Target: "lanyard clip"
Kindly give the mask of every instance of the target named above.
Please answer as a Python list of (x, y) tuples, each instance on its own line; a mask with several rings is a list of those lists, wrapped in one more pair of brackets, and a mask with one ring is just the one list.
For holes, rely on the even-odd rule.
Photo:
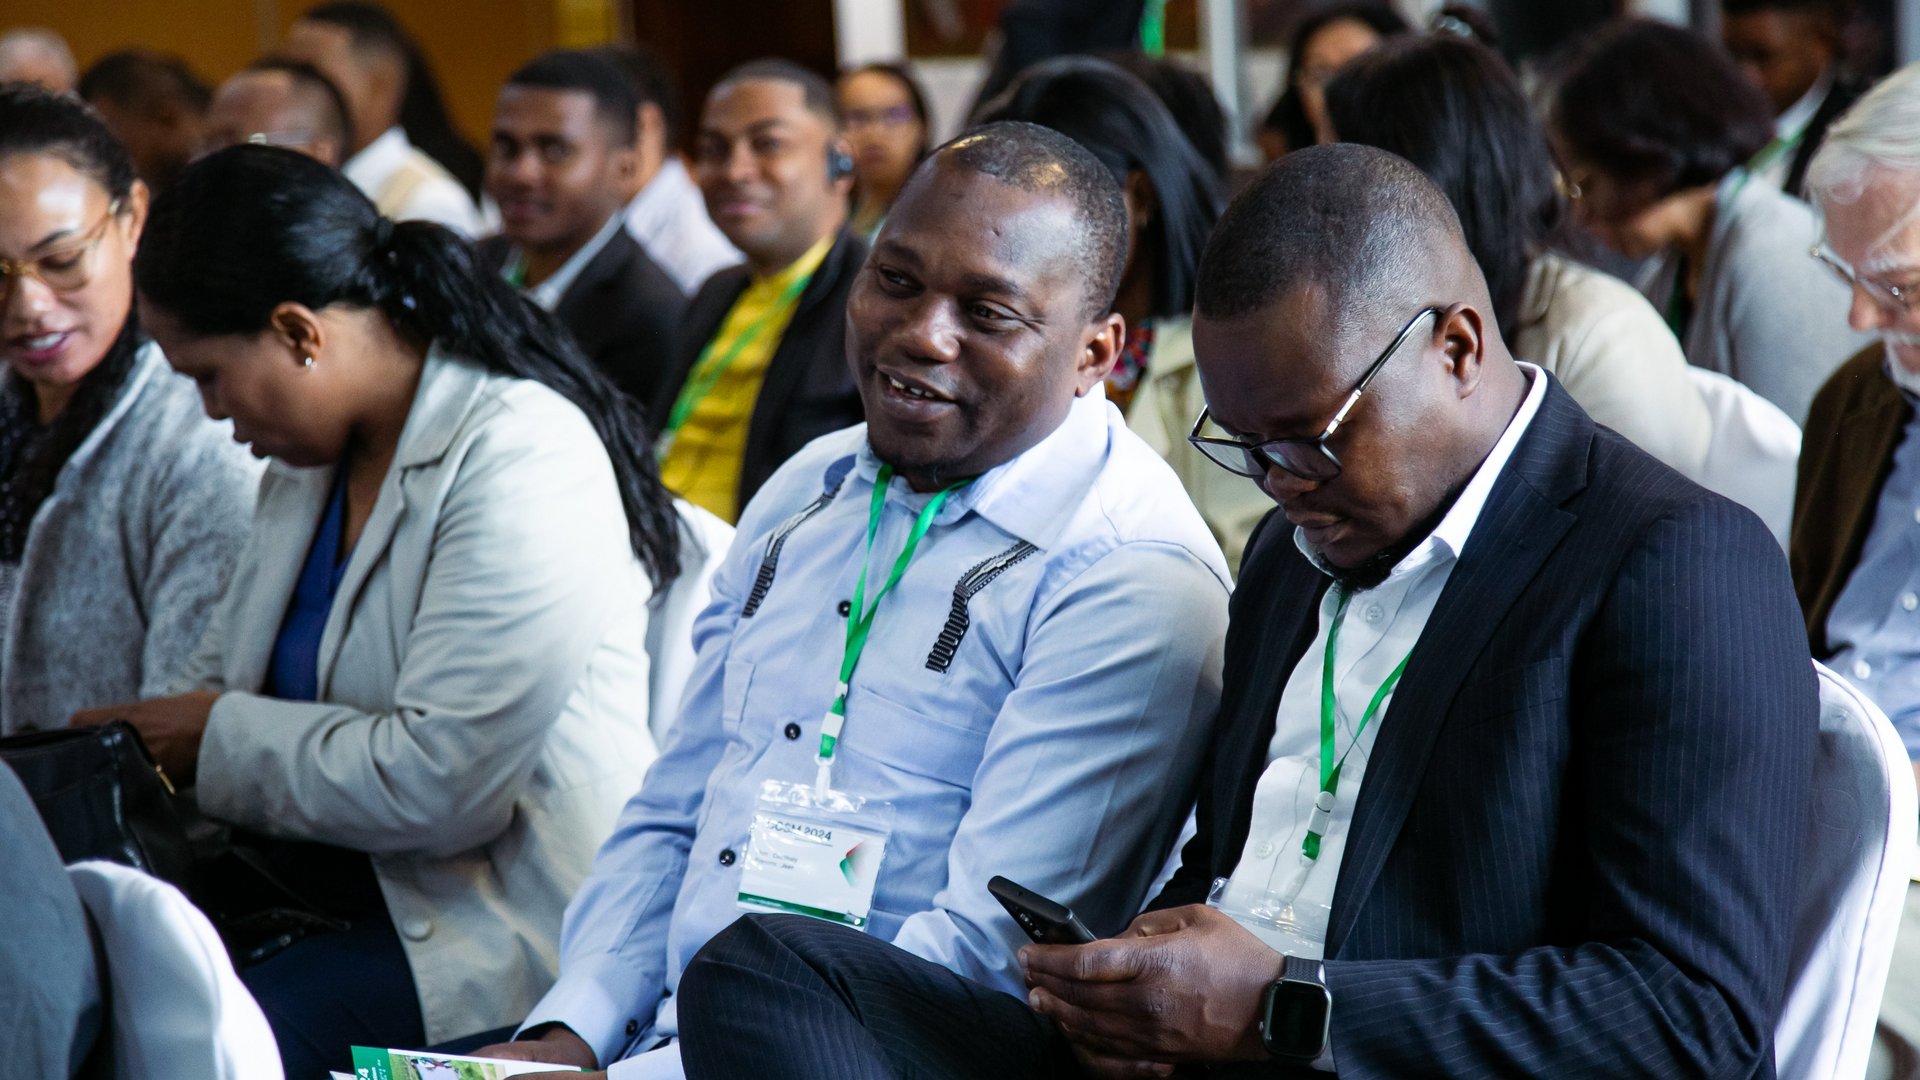
[(837, 749), (837, 744), (845, 723), (845, 701), (848, 686), (843, 682), (839, 685), (834, 703), (822, 717), (819, 746), (816, 755), (817, 768), (815, 790), (817, 796), (824, 797), (831, 791), (831, 781), (833, 762)]

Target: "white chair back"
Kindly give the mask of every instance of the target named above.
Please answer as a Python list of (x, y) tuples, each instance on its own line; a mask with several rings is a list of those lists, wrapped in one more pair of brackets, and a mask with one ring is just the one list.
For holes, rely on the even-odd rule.
[(681, 519), (681, 575), (650, 602), (647, 641), (650, 669), (649, 727), (656, 743), (663, 745), (670, 725), (677, 716), (682, 693), (692, 671), (694, 656), (692, 633), (694, 621), (711, 600), (710, 579), (730, 547), (735, 530), (716, 515), (676, 497), (675, 506)]
[(204, 915), (173, 886), (134, 869), (103, 861), (82, 861), (68, 866), (69, 877), (102, 941), (114, 1080), (142, 1080), (159, 1077), (191, 1077), (209, 1080), (284, 1080), (281, 1060), (268, 1022), (234, 970), (219, 937)]
[(1917, 815), (1914, 776), (1905, 748), (1884, 713), (1866, 696), (1828, 668), (1815, 663), (1820, 686), (1820, 735), (1810, 800), (1812, 810), (1804, 841), (1787, 991), (1775, 1036), (1776, 1069), (1779, 1080), (1824, 1080), (1865, 1075), (1914, 853)]
[(1801, 433), (1797, 424), (1776, 406), (1741, 383), (1721, 373), (1689, 366), (1688, 374), (1712, 417), (1712, 432), (1708, 452), (1698, 474), (1690, 479), (1751, 509), (1768, 526), (1784, 549), (1788, 542)]

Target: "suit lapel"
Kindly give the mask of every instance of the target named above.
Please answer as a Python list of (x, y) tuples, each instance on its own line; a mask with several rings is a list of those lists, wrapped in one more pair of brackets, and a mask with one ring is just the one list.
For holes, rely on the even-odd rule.
[(638, 246), (621, 228), (614, 233), (596, 255), (580, 272), (556, 304), (555, 315), (567, 326), (591, 325), (598, 327), (604, 318), (613, 315), (618, 311), (595, 303), (596, 296), (607, 284), (623, 275), (631, 254)]
[[(835, 241), (801, 295), (768, 364), (750, 419), (746, 455), (750, 458), (765, 452), (765, 445), (773, 436), (797, 388), (811, 374), (814, 364), (812, 355), (794, 359), (795, 352), (811, 353), (819, 346), (813, 323), (822, 316), (822, 298), (833, 292), (846, 268), (849, 235), (843, 232)], [(844, 318), (842, 308), (824, 313), (826, 317)]]
[(1546, 559), (1578, 518), (1561, 505), (1582, 487), (1594, 425), (1556, 383), (1549, 383), (1544, 401), (1492, 491), (1414, 649), (1379, 731), (1366, 771), (1337, 880), (1327, 942), (1327, 955), (1336, 957), (1399, 834), (1424, 776), (1430, 751), (1463, 680), (1518, 597), (1532, 585)]
[(223, 674), (229, 686), (254, 692), (264, 687), (274, 645), (281, 629), (296, 585), (331, 490), (335, 468), (296, 469), (276, 462), (270, 466), (269, 487), (263, 487), (263, 499), (272, 499), (271, 508), (254, 516), (255, 535), (249, 540), (251, 550), (264, 553), (300, 552), (301, 559), (275, 557), (251, 561), (255, 570), (245, 590), (243, 606), (234, 611), (233, 624), (225, 636), (228, 647)]
[(430, 354), (396, 452), (371, 514), (355, 544), (324, 627), (317, 657), (317, 682), (323, 697), (328, 691), (347, 623), (374, 568), (383, 560), (408, 509), (408, 480), (410, 471), (441, 460), (464, 423), (487, 380), (486, 372), (469, 364), (441, 358)]
[[(1222, 808), (1230, 825), (1214, 847), (1216, 876), (1231, 876), (1244, 849), (1250, 832), (1253, 801), (1275, 731), (1278, 707), (1288, 679), (1317, 634), (1319, 602), (1331, 582), (1295, 548), (1292, 526), (1276, 514), (1267, 526), (1274, 532), (1267, 546), (1285, 546), (1274, 554), (1275, 565), (1261, 602), (1237, 613), (1229, 637), (1247, 636), (1230, 644), (1229, 663), (1247, 671), (1248, 690), (1241, 697), (1241, 714), (1226, 726), (1227, 737), (1217, 752), (1231, 777), (1229, 805)], [(1250, 566), (1251, 574), (1243, 572), (1242, 586), (1261, 572)], [(1251, 630), (1240, 629), (1242, 619), (1254, 622)]]

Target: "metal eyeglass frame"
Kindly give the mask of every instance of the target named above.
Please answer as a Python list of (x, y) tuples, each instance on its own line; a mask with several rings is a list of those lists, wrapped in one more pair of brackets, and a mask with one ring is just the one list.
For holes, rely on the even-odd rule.
[[(1210, 418), (1210, 410), (1203, 408), (1188, 438), (1189, 442), (1212, 462), (1235, 475), (1256, 479), (1263, 477), (1270, 466), (1278, 466), (1296, 477), (1313, 482), (1326, 482), (1338, 477), (1344, 467), (1326, 443), (1340, 429), (1370, 383), (1390, 359), (1402, 348), (1424, 318), (1445, 314), (1441, 307), (1429, 306), (1414, 315), (1364, 373), (1322, 432), (1313, 438), (1292, 438), (1253, 442), (1200, 435), (1201, 429)], [(1233, 448), (1242, 455), (1245, 467), (1236, 467), (1209, 450), (1209, 446)]]

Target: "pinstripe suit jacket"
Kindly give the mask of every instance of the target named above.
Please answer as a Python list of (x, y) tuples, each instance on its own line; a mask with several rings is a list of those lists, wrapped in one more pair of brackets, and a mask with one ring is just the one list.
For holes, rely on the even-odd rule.
[[(1556, 382), (1499, 481), (1409, 661), (1369, 762), (1333, 900), (1328, 946), (1335, 1060), (1342, 1076), (1773, 1077), (1771, 1035), (1784, 985), (1798, 851), (1817, 732), (1817, 690), (1785, 560), (1764, 526), (1748, 511), (1687, 481), (1612, 432), (1597, 428)], [(1156, 907), (1203, 902), (1211, 879), (1231, 874), (1243, 847), (1283, 685), (1313, 638), (1325, 578), (1301, 556), (1277, 513), (1254, 534), (1233, 601), (1220, 722), (1199, 805), (1199, 829)]]

